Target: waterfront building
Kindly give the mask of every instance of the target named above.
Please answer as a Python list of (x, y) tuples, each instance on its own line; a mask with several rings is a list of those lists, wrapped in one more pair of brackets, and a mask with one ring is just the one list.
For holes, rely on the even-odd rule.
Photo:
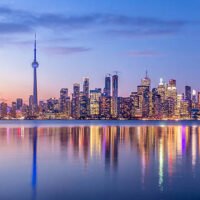
[(90, 90), (90, 113), (91, 117), (98, 117), (100, 114), (100, 98), (102, 94), (101, 93), (101, 89), (99, 88), (97, 88), (93, 90)]
[(200, 92), (198, 92), (197, 99), (198, 107), (200, 110)]
[(191, 98), (192, 105), (192, 109), (198, 108), (197, 107), (197, 103), (196, 90), (192, 90), (192, 100)]
[(88, 99), (89, 97), (89, 78), (84, 78), (83, 87), (83, 95), (87, 97)]
[(68, 92), (68, 88), (62, 88), (60, 91), (60, 97), (59, 101), (60, 109), (59, 109), (61, 113), (66, 113), (67, 109), (67, 104)]
[(11, 110), (10, 111), (10, 115), (12, 118), (16, 118), (16, 113), (17, 107), (16, 102), (12, 102)]
[(73, 118), (78, 119), (80, 118), (80, 84), (76, 83), (73, 86), (72, 102), (71, 103), (71, 114)]
[(104, 93), (104, 96), (109, 97), (111, 96), (111, 77), (109, 76), (111, 76), (109, 73), (107, 76), (106, 74), (105, 81), (105, 85), (103, 93)]
[(190, 118), (191, 106), (190, 108), (191, 102), (190, 100), (183, 99), (181, 102), (181, 114), (180, 114), (182, 119), (186, 119)]
[(144, 85), (140, 85), (138, 86), (137, 87), (137, 93), (139, 97), (139, 116), (144, 118), (148, 118), (149, 116), (149, 106), (150, 102), (149, 95), (150, 90), (149, 92), (149, 86)]
[(176, 115), (174, 114), (177, 114), (177, 95), (176, 80), (172, 79), (170, 79), (166, 89), (166, 97), (165, 101), (166, 107), (168, 110), (164, 110), (167, 111), (167, 116), (165, 117), (170, 117), (170, 118)]
[(130, 96), (132, 105), (131, 108), (131, 118), (136, 118), (141, 117), (141, 113), (139, 107), (139, 98), (140, 100), (138, 93), (136, 92), (132, 92)]
[(39, 100), (39, 112), (43, 113), (47, 112), (47, 103), (41, 100), (40, 102)]
[(151, 116), (156, 119), (160, 119), (162, 116), (162, 100), (160, 94), (159, 95), (158, 90), (157, 88), (153, 88), (152, 91), (152, 111)]
[(159, 84), (157, 88), (158, 96), (159, 94), (161, 98), (161, 102), (164, 103), (166, 94), (166, 85), (164, 83), (162, 78), (160, 78), (160, 80)]
[(100, 98), (100, 114), (101, 118), (106, 119), (110, 119), (111, 117), (111, 98), (110, 96), (106, 96), (102, 95)]
[(185, 99), (190, 101), (191, 100), (191, 96), (192, 92), (191, 91), (191, 87), (189, 86), (185, 86)]
[(132, 114), (131, 112), (133, 104), (132, 103), (132, 98), (130, 97), (119, 97), (118, 99), (119, 109), (118, 107), (119, 113), (119, 118), (131, 119), (132, 118)]
[(117, 118), (118, 114), (118, 75), (116, 74), (112, 76), (112, 103), (111, 108), (112, 116), (113, 118)]
[(84, 92), (80, 92), (80, 117), (81, 119), (85, 119), (89, 117), (90, 113), (90, 104), (89, 99), (85, 94)]
[(50, 113), (59, 113), (59, 100), (55, 98), (51, 98), (47, 100), (47, 112)]
[(141, 81), (141, 85), (144, 86), (148, 86), (149, 87), (149, 91), (151, 87), (151, 81), (149, 77), (148, 78), (148, 74), (147, 70), (145, 76)]
[(178, 94), (177, 97), (177, 117), (180, 117), (181, 115), (181, 111), (182, 105), (181, 104), (184, 98), (184, 94)]
[(33, 95), (30, 95), (29, 98), (29, 108), (31, 115), (33, 112), (33, 103), (34, 105), (33, 101), (34, 101)]
[(7, 103), (2, 102), (0, 105), (0, 110), (1, 118), (3, 118), (7, 117), (7, 112), (8, 114), (7, 110), (7, 106), (8, 108)]
[(17, 98), (16, 101), (16, 106), (17, 110), (21, 110), (21, 109), (23, 105), (23, 99), (21, 98)]

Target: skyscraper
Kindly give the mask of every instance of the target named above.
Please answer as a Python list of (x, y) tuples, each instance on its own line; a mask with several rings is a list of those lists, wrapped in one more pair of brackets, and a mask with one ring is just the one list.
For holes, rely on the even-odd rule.
[(199, 110), (200, 108), (200, 92), (198, 92), (198, 98), (197, 96), (198, 105)]
[(161, 117), (162, 113), (162, 109), (160, 108), (162, 108), (162, 104), (161, 97), (158, 92), (157, 88), (153, 88), (152, 91), (152, 116), (156, 119), (162, 118)]
[(140, 116), (146, 118), (149, 116), (149, 107), (150, 103), (149, 98), (150, 100), (149, 95), (150, 91), (149, 90), (149, 86), (145, 85), (140, 85), (138, 86), (137, 87), (137, 93), (139, 97), (139, 104)]
[(144, 86), (148, 86), (150, 90), (151, 81), (149, 77), (148, 78), (148, 74), (147, 70), (145, 76), (141, 81), (141, 85)]
[(82, 119), (86, 119), (89, 115), (89, 98), (82, 92), (80, 92), (80, 118)]
[(80, 115), (80, 84), (76, 83), (73, 85), (72, 103), (72, 107), (71, 111), (72, 113), (72, 117), (76, 119), (79, 119)]
[(176, 80), (172, 79), (170, 79), (166, 89), (166, 97), (165, 104), (166, 108), (165, 106), (166, 116), (168, 117), (172, 117), (176, 114), (177, 116), (177, 95)]
[(37, 59), (36, 55), (37, 57), (36, 39), (36, 35), (35, 35), (34, 50), (34, 61), (32, 62), (32, 66), (34, 71), (33, 76), (34, 74), (33, 81), (33, 111), (36, 112), (38, 108), (38, 100), (37, 85), (37, 69), (39, 66), (39, 62), (38, 64)]
[(16, 102), (12, 102), (11, 112), (11, 116), (12, 118), (16, 118), (16, 111), (17, 107)]
[(106, 76), (105, 79), (104, 95), (104, 96), (108, 97), (111, 96), (111, 81), (110, 74)]
[(88, 99), (89, 97), (89, 78), (84, 78), (83, 87), (83, 95), (85, 95)]
[(23, 99), (21, 98), (17, 98), (16, 103), (17, 110), (20, 110), (22, 108), (23, 104)]
[(94, 117), (95, 117), (99, 116), (100, 112), (100, 105), (101, 89), (99, 88), (94, 89), (96, 90), (90, 90), (90, 115)]
[(191, 99), (191, 87), (189, 86), (185, 86), (185, 99), (190, 101)]
[(112, 115), (115, 119), (117, 117), (118, 113), (118, 75), (116, 74), (112, 76)]
[(100, 99), (100, 114), (102, 118), (106, 119), (110, 119), (111, 115), (111, 96), (108, 96), (102, 95)]
[(67, 103), (66, 105), (68, 94), (68, 88), (62, 88), (60, 91), (60, 103), (59, 101), (60, 105), (60, 112), (62, 113), (66, 113), (67, 109)]
[(7, 103), (2, 102), (0, 105), (0, 114), (1, 118), (5, 118), (7, 115)]

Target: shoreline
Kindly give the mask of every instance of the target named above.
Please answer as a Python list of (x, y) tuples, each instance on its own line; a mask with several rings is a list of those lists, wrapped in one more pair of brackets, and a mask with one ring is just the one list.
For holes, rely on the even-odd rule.
[(200, 120), (70, 120), (60, 120), (57, 119), (53, 120), (0, 120), (0, 127), (87, 127), (92, 126), (107, 127), (111, 126), (126, 127), (151, 127), (156, 126), (160, 127), (175, 126), (200, 126)]

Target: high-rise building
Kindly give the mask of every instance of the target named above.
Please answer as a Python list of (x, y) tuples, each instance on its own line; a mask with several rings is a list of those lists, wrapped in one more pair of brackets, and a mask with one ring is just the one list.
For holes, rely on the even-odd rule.
[(119, 113), (118, 112), (119, 118), (123, 118), (128, 119), (132, 118), (131, 107), (133, 106), (132, 102), (132, 98), (130, 97), (119, 97), (118, 99), (119, 109), (118, 107)]
[(16, 106), (17, 110), (20, 110), (22, 108), (23, 104), (23, 99), (21, 98), (17, 98), (16, 102)]
[(161, 97), (158, 92), (158, 89), (157, 88), (153, 88), (152, 91), (152, 113), (151, 113), (153, 118), (158, 119), (160, 119), (162, 115), (162, 102)]
[(60, 103), (59, 101), (60, 107), (60, 112), (66, 114), (68, 110), (67, 105), (68, 97), (69, 99), (68, 92), (68, 88), (62, 88), (60, 91), (60, 100), (59, 98)]
[(168, 84), (166, 88), (166, 96), (165, 103), (166, 107), (165, 108), (169, 110), (165, 110), (167, 114), (166, 118), (167, 117), (171, 117), (170, 118), (174, 116), (175, 116), (175, 113), (177, 116), (177, 95), (176, 80), (172, 79), (170, 79)]
[(184, 100), (184, 95), (182, 94), (178, 94), (177, 97), (177, 116), (180, 117), (181, 115), (181, 109), (183, 98)]
[(2, 102), (0, 105), (0, 108), (1, 118), (3, 118), (7, 117), (7, 103)]
[(50, 113), (59, 113), (59, 100), (55, 98), (51, 98), (47, 100), (47, 112)]
[(89, 78), (84, 78), (83, 87), (83, 95), (85, 95), (88, 99), (89, 97)]
[(47, 110), (47, 103), (41, 100), (40, 102), (39, 100), (39, 110), (42, 114), (43, 113), (47, 112), (48, 108)]
[(33, 95), (30, 95), (29, 98), (29, 109), (31, 112), (32, 114), (33, 110), (33, 98), (34, 100)]
[(166, 87), (164, 83), (162, 78), (160, 78), (160, 82), (158, 86), (157, 91), (161, 98), (161, 102), (164, 103), (166, 95)]
[(180, 115), (182, 119), (186, 119), (190, 118), (191, 105), (189, 100), (183, 99), (181, 102), (181, 111)]
[(148, 118), (149, 116), (149, 112), (150, 100), (149, 95), (150, 91), (149, 90), (149, 86), (141, 85), (137, 87), (137, 93), (139, 97), (139, 110), (137, 111), (141, 112), (137, 114), (144, 118)]
[(148, 73), (147, 70), (145, 76), (141, 81), (141, 85), (144, 86), (148, 86), (150, 90), (151, 86), (151, 81), (149, 77), (148, 78)]
[(191, 91), (191, 87), (189, 86), (185, 86), (185, 99), (187, 100), (191, 100), (191, 96), (192, 92)]
[(196, 94), (197, 94), (196, 90), (192, 90), (192, 109), (198, 108), (197, 107), (197, 99)]
[(89, 112), (90, 105), (89, 104), (89, 98), (83, 93), (85, 92), (80, 92), (80, 117), (81, 119), (85, 119), (89, 117), (90, 113)]
[(109, 97), (111, 96), (111, 79), (110, 74), (108, 75), (106, 75), (105, 80), (104, 94), (104, 96)]
[(11, 112), (10, 113), (12, 118), (16, 118), (16, 111), (17, 107), (16, 102), (12, 102)]
[(38, 108), (38, 100), (37, 85), (37, 68), (39, 67), (39, 63), (37, 61), (37, 56), (36, 58), (37, 54), (36, 41), (36, 34), (35, 36), (34, 51), (34, 61), (32, 62), (32, 66), (34, 71), (33, 76), (33, 112), (37, 112)]
[(112, 76), (112, 107), (111, 105), (112, 116), (113, 118), (117, 118), (118, 114), (118, 75), (116, 74)]
[[(187, 102), (189, 113), (191, 111), (192, 107), (192, 91), (190, 86), (185, 86), (185, 102), (186, 100)], [(185, 107), (186, 109), (186, 102), (185, 103), (184, 109)]]
[(132, 101), (131, 112), (131, 116), (132, 118), (136, 118), (141, 117), (142, 114), (141, 113), (139, 107), (139, 102), (140, 98), (137, 92), (132, 92), (130, 96), (131, 100), (132, 99), (131, 103)]
[(99, 117), (100, 113), (100, 105), (101, 89), (99, 88), (97, 88), (93, 90), (90, 90), (90, 115), (93, 117)]
[(76, 83), (73, 85), (72, 103), (71, 110), (72, 116), (73, 118), (78, 119), (80, 118), (80, 84)]
[(111, 96), (106, 96), (102, 95), (100, 98), (100, 114), (102, 118), (106, 119), (110, 119), (111, 117)]
[(198, 107), (200, 110), (200, 92), (198, 92), (198, 98), (197, 96), (198, 100), (197, 98), (198, 103)]

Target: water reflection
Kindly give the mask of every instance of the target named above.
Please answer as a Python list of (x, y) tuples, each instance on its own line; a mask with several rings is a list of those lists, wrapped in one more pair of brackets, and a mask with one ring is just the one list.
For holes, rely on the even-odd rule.
[(37, 127), (34, 127), (33, 130), (33, 139), (32, 137), (33, 143), (33, 155), (32, 170), (32, 182), (33, 194), (34, 198), (36, 196), (36, 192), (37, 176)]
[[(180, 126), (166, 126), (162, 127), (156, 126), (147, 127), (143, 126), (139, 127), (117, 126), (84, 126), (82, 127), (61, 127), (51, 128), (47, 127), (19, 128), (0, 128), (0, 145), (2, 149), (1, 156), (12, 154), (10, 149), (14, 148), (16, 152), (21, 147), (23, 152), (32, 155), (30, 161), (32, 163), (31, 176), (33, 197), (36, 198), (37, 185), (40, 181), (41, 176), (37, 175), (37, 164), (39, 167), (39, 172), (49, 160), (54, 164), (58, 164), (62, 165), (66, 161), (68, 166), (80, 169), (83, 163), (85, 169), (98, 169), (96, 176), (102, 171), (109, 173), (114, 172), (128, 178), (131, 177), (131, 184), (135, 182), (141, 191), (146, 190), (147, 187), (154, 187), (159, 194), (169, 190), (170, 185), (175, 184), (175, 179), (179, 180), (185, 173), (194, 177), (199, 175), (198, 171), (200, 152), (200, 127)], [(68, 171), (63, 172), (61, 179), (66, 179), (65, 175)], [(56, 168), (46, 174), (56, 171), (57, 174)], [(19, 159), (24, 159), (22, 155)], [(82, 177), (77, 175), (77, 179)], [(38, 155), (41, 159), (37, 160)]]

